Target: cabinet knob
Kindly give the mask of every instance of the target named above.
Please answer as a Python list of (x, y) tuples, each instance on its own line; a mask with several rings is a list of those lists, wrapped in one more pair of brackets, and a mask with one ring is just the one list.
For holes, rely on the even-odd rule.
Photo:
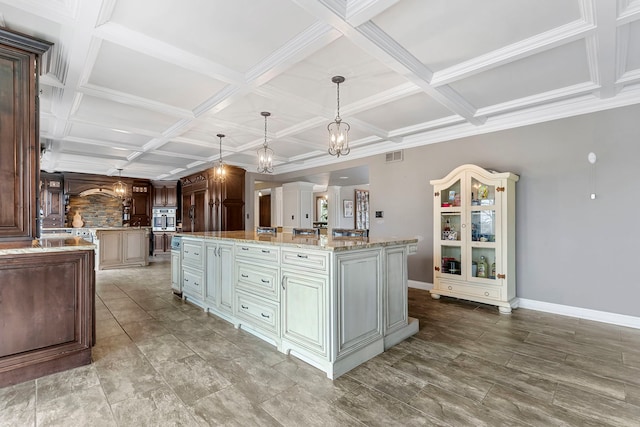
[(452, 290), (452, 286), (449, 285), (448, 288), (450, 290)]
[(489, 292), (485, 292), (484, 295), (488, 297), (489, 296)]

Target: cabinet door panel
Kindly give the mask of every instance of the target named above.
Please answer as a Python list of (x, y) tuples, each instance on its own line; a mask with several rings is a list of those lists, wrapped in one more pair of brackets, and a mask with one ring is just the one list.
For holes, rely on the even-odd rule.
[(122, 232), (99, 233), (100, 245), (100, 256), (99, 254), (101, 268), (102, 267), (121, 263), (123, 259), (122, 246)]
[(327, 277), (313, 276), (306, 273), (283, 269), (283, 288), (282, 294), (283, 314), (283, 337), (317, 354), (326, 355), (327, 351), (327, 333), (326, 329), (327, 321), (325, 313), (327, 312)]
[(230, 312), (232, 311), (233, 297), (233, 285), (234, 281), (233, 266), (233, 245), (219, 245), (220, 273), (220, 306), (226, 309)]

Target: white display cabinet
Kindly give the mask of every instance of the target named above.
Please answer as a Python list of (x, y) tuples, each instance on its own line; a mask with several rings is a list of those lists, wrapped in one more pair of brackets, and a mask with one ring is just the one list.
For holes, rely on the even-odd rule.
[(498, 306), (501, 313), (510, 313), (512, 308), (517, 308), (515, 262), (515, 184), (520, 178), (515, 174), (490, 171), (474, 165), (461, 165), (443, 178), (429, 182), (434, 186), (434, 286), (430, 293), (435, 300), (442, 295), (475, 301)]

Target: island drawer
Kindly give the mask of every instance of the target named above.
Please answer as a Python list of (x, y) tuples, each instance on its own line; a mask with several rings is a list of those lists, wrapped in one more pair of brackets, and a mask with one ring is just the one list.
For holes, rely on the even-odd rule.
[(271, 332), (278, 335), (280, 322), (279, 315), (279, 304), (268, 300), (245, 293), (241, 291), (236, 291), (236, 296), (235, 313), (238, 318), (246, 320), (249, 325)]
[(240, 244), (236, 244), (236, 257), (239, 259), (243, 259), (262, 262), (272, 262), (277, 264), (279, 260), (279, 248), (274, 246), (266, 245)]
[(202, 267), (204, 259), (204, 250), (202, 241), (189, 240), (182, 238), (182, 249), (183, 263), (197, 267)]
[(204, 275), (202, 271), (194, 269), (184, 266), (182, 270), (182, 280), (183, 284), (182, 289), (187, 292), (195, 296), (201, 297), (203, 295)]
[(274, 300), (279, 300), (279, 276), (277, 267), (265, 266), (258, 265), (238, 260), (236, 263), (236, 287), (251, 292), (261, 295)]
[(329, 254), (325, 252), (318, 252), (300, 251), (286, 250), (282, 249), (282, 265), (290, 266), (307, 270), (319, 272), (324, 272), (328, 271), (329, 261)]

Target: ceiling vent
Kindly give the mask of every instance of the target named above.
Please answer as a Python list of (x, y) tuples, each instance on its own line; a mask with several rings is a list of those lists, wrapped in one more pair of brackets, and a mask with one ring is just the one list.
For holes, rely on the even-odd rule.
[(390, 152), (385, 154), (385, 162), (387, 163), (394, 162), (398, 162), (403, 160), (403, 150), (397, 150), (399, 151)]

